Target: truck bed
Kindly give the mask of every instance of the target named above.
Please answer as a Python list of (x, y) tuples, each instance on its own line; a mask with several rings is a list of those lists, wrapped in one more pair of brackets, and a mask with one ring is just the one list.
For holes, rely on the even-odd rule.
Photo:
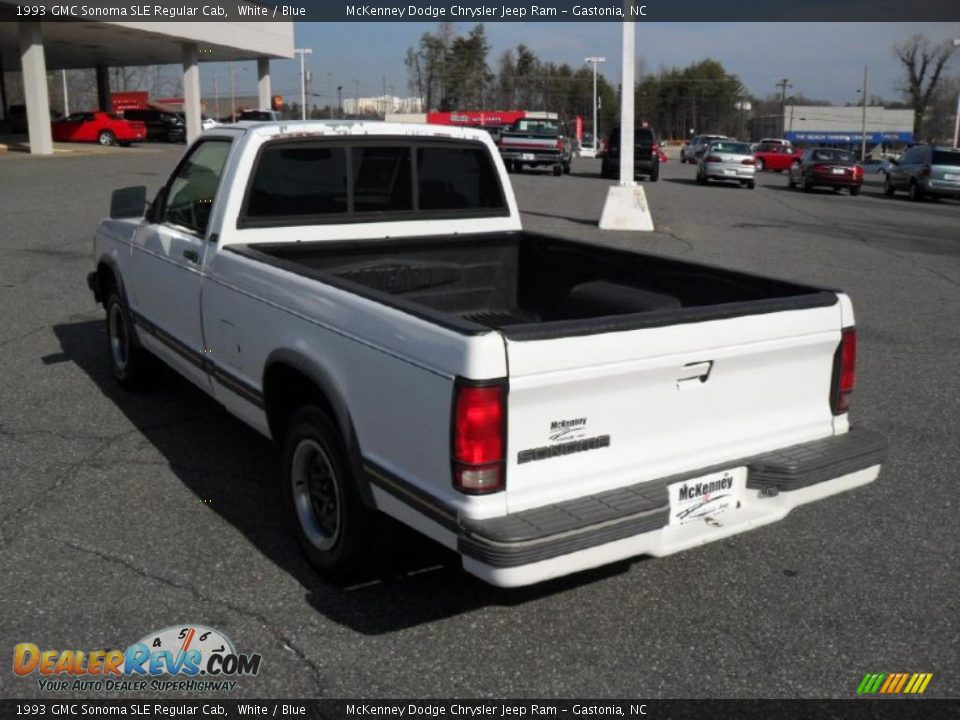
[(472, 335), (495, 329), (514, 339), (542, 339), (659, 326), (835, 304), (837, 295), (820, 289), (704, 265), (524, 232), (477, 236), (439, 236), (356, 242), (291, 243), (230, 246), (231, 250), (278, 267), (328, 283)]

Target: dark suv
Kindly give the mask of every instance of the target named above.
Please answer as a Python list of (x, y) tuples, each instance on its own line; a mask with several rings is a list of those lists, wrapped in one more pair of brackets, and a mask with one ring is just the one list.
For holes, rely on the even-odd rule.
[(928, 196), (960, 198), (960, 149), (943, 146), (919, 145), (908, 149), (899, 160), (893, 162), (886, 176), (883, 192), (887, 195), (892, 195), (898, 190), (906, 190), (911, 200), (919, 201)]
[[(659, 174), (659, 149), (653, 130), (649, 128), (634, 128), (634, 177), (644, 175), (654, 182), (658, 180)], [(615, 126), (609, 135), (602, 158), (601, 173), (602, 178), (619, 178), (620, 164), (620, 147), (621, 133), (620, 126)]]
[(176, 113), (155, 109), (130, 109), (123, 112), (124, 119), (144, 122), (147, 128), (147, 139), (169, 142), (185, 142), (185, 129), (183, 121)]

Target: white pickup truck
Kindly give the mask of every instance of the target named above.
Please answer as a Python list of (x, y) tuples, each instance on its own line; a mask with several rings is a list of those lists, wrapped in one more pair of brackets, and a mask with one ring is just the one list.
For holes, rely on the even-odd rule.
[(497, 586), (521, 586), (638, 555), (664, 556), (780, 520), (795, 507), (869, 483), (877, 477), (887, 446), (882, 436), (848, 426), (848, 401), (854, 384), (855, 334), (851, 302), (840, 293), (652, 255), (627, 252), (523, 231), (506, 170), (487, 133), (465, 128), (342, 122), (241, 124), (215, 127), (193, 144), (149, 207), (144, 187), (115, 191), (110, 216), (97, 229), (91, 289), (106, 309), (110, 361), (117, 381), (133, 389), (149, 374), (153, 357), (163, 360), (281, 448), (283, 484), (296, 534), (313, 563), (332, 574), (350, 573), (377, 542), (378, 520), (388, 514), (459, 553), (465, 570)]

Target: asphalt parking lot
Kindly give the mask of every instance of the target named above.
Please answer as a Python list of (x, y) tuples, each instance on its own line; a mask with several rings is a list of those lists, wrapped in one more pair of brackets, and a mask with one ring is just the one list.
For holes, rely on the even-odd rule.
[[(128, 395), (113, 383), (107, 363), (102, 315), (85, 285), (95, 224), (107, 212), (110, 189), (138, 183), (156, 191), (183, 150), (179, 147), (38, 161), (21, 155), (0, 158), (0, 294), (3, 310), (0, 341), (0, 653), (23, 641), (58, 650), (125, 647), (151, 631), (185, 622), (223, 629), (242, 652), (263, 654), (262, 669), (228, 697), (851, 697), (866, 672), (933, 672), (926, 696), (960, 697), (960, 536), (957, 532), (960, 388), (960, 201), (924, 202), (885, 198), (873, 177), (860, 197), (788, 190), (783, 174), (761, 174), (756, 190), (694, 184), (694, 167), (668, 162), (658, 183), (645, 183), (657, 230), (651, 234), (599, 232), (596, 225), (607, 189), (596, 160), (577, 160), (572, 176), (512, 175), (525, 224), (532, 229), (845, 289), (853, 298), (860, 335), (858, 383), (852, 404), (852, 421), (882, 432), (891, 440), (890, 456), (877, 483), (796, 511), (780, 523), (672, 557), (628, 562), (537, 587), (509, 591), (490, 588), (460, 571), (454, 558), (415, 537), (403, 536), (379, 577), (360, 587), (344, 588), (321, 579), (303, 560), (283, 516), (273, 447), (186, 383), (170, 376), (147, 395)], [(0, 697), (52, 697), (6, 667), (0, 674)]]

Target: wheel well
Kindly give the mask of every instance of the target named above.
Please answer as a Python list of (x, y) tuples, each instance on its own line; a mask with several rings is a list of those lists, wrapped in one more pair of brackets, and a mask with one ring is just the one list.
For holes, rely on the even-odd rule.
[(105, 307), (111, 291), (118, 286), (117, 280), (111, 266), (108, 263), (100, 262), (97, 268), (97, 277), (99, 296)]
[(277, 362), (269, 366), (264, 374), (263, 392), (266, 413), (271, 436), (278, 445), (282, 444), (290, 420), (297, 409), (308, 402), (318, 405), (331, 419), (339, 429), (339, 424), (331, 404), (315, 381), (299, 370), (282, 362)]

